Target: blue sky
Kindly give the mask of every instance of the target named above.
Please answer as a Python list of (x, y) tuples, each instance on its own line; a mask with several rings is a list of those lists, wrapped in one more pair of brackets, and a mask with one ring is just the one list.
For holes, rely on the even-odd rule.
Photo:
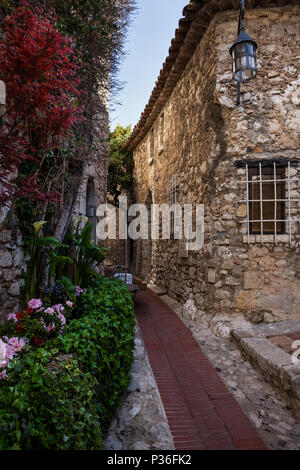
[(122, 91), (118, 94), (117, 99), (122, 105), (113, 105), (114, 109), (110, 115), (111, 127), (113, 130), (118, 123), (125, 127), (130, 124), (133, 126), (137, 123), (144, 108), (147, 103), (163, 63), (168, 54), (168, 50), (182, 14), (183, 7), (189, 3), (188, 0), (137, 0), (137, 4), (138, 8), (128, 33), (125, 48), (127, 54), (120, 68), (119, 79), (122, 82), (126, 82)]

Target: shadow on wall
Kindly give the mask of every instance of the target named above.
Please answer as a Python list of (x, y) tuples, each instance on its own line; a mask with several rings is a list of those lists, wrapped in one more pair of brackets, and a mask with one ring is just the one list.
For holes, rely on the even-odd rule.
[(93, 228), (92, 235), (92, 239), (95, 243), (97, 242), (96, 231), (96, 227), (97, 223), (96, 214), (97, 203), (96, 198), (96, 190), (93, 176), (88, 179), (86, 193), (86, 215), (88, 219), (88, 221), (92, 224)]

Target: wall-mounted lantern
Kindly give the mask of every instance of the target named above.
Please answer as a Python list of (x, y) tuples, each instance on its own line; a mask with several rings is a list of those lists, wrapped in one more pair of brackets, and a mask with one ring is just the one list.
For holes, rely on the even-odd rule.
[(256, 77), (257, 68), (256, 57), (257, 43), (246, 33), (244, 24), (245, 4), (245, 0), (241, 0), (240, 14), (238, 28), (238, 36), (235, 42), (230, 49), (230, 53), (232, 57), (232, 61), (233, 79), (237, 82), (238, 90), (237, 105), (240, 105), (240, 84)]

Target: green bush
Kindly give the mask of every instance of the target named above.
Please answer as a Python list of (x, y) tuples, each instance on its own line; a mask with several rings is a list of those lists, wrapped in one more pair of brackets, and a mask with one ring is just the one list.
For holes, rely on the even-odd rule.
[(133, 357), (135, 321), (133, 311), (133, 302), (126, 286), (121, 281), (104, 278), (97, 278), (94, 283), (81, 298), (77, 308), (80, 318), (72, 320), (66, 334), (60, 338), (60, 349), (67, 353), (75, 350), (81, 370), (91, 372), (96, 379), (98, 384), (96, 388), (96, 397), (102, 429), (105, 431), (109, 425), (119, 401), (129, 382), (129, 372)]
[[(129, 381), (129, 370), (132, 362), (133, 354), (135, 321), (133, 311), (133, 303), (126, 287), (120, 281), (98, 278), (81, 298), (77, 306), (81, 317), (71, 320), (63, 335), (46, 342), (45, 346), (24, 351), (9, 364), (8, 378), (0, 383), (0, 449), (102, 449), (102, 437), (109, 425)], [(53, 362), (57, 365), (53, 371), (51, 366)]]

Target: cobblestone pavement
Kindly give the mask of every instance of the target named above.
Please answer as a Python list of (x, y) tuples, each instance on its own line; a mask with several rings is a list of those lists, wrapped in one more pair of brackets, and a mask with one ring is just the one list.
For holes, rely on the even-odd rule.
[(260, 372), (253, 368), (249, 361), (245, 360), (235, 344), (229, 340), (216, 337), (209, 328), (210, 315), (203, 315), (201, 319), (193, 320), (184, 318), (182, 314), (182, 307), (179, 303), (167, 296), (161, 296), (162, 300), (173, 309), (191, 331), (210, 361), (224, 381), (262, 438), (270, 449), (285, 450), (300, 449), (300, 422), (296, 421), (277, 390), (264, 380)]
[(152, 371), (139, 327), (137, 325), (135, 342), (134, 361), (131, 370), (131, 375), (132, 379), (121, 406), (118, 410), (117, 414), (111, 425), (106, 439), (104, 445), (106, 450), (174, 450), (173, 439), (171, 435), (162, 403)]

